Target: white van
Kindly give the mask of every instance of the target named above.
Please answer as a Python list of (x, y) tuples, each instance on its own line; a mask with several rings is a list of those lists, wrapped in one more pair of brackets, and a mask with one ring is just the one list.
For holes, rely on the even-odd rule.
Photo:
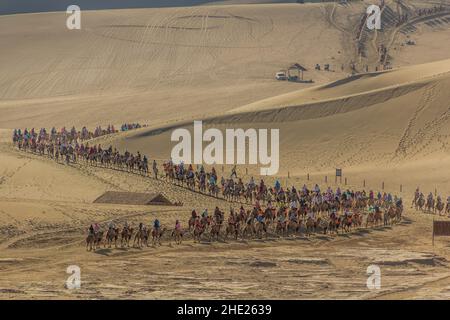
[(277, 73), (276, 74), (276, 79), (279, 80), (287, 80), (287, 76), (285, 72), (279, 72)]

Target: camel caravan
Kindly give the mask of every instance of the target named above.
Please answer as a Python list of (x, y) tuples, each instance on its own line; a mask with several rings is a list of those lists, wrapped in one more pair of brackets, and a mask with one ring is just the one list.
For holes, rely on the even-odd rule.
[(162, 227), (158, 219), (148, 226), (141, 222), (138, 227), (133, 228), (126, 221), (122, 228), (117, 227), (114, 223), (110, 223), (105, 231), (97, 224), (90, 225), (85, 248), (89, 251), (113, 246), (142, 248), (149, 245), (155, 246), (160, 245), (163, 237), (180, 245), (184, 239), (189, 238), (195, 242), (208, 241), (216, 241), (261, 239), (270, 237), (274, 238), (302, 236), (308, 237), (318, 233), (326, 235), (346, 233), (363, 228), (394, 225), (401, 222), (403, 209), (402, 199), (386, 193), (376, 195), (371, 191), (367, 195), (365, 191), (347, 191), (343, 192), (338, 187), (335, 192), (330, 187), (324, 192), (320, 192), (320, 188), (317, 184), (313, 190), (309, 190), (305, 185), (298, 193), (293, 186), (289, 198), (289, 202), (282, 201), (279, 197), (274, 203), (270, 200), (263, 207), (257, 199), (252, 209), (246, 209), (241, 205), (237, 211), (231, 206), (226, 220), (224, 211), (216, 207), (211, 216), (206, 208), (200, 215), (194, 209), (183, 230), (180, 220), (176, 220), (174, 228)]
[(58, 161), (60, 158), (64, 160), (69, 164), (71, 162), (76, 162), (76, 153), (80, 143), (102, 136), (110, 134), (117, 133), (113, 125), (108, 125), (107, 129), (102, 129), (100, 126), (95, 128), (93, 132), (88, 130), (85, 126), (81, 131), (77, 131), (73, 126), (71, 130), (68, 130), (64, 127), (58, 131), (54, 127), (48, 132), (45, 128), (41, 128), (38, 133), (33, 127), (31, 130), (25, 129), (15, 129), (13, 133), (13, 143), (20, 151), (30, 151), (42, 156), (46, 154), (49, 157)]
[(415, 210), (420, 211), (427, 213), (438, 214), (442, 216), (447, 214), (450, 218), (450, 196), (447, 197), (447, 201), (446, 205), (439, 194), (435, 199), (432, 192), (429, 193), (426, 199), (423, 193), (417, 188), (414, 194), (414, 197), (410, 208), (415, 208)]
[[(19, 150), (31, 152), (42, 156), (46, 156), (58, 162), (62, 160), (68, 164), (72, 163), (76, 163), (81, 160), (90, 165), (109, 167), (127, 171), (133, 171), (137, 170), (141, 173), (148, 174), (148, 161), (146, 156), (141, 156), (139, 152), (135, 155), (128, 152), (121, 154), (116, 150), (111, 147), (107, 149), (102, 149), (101, 145), (96, 145), (90, 146), (88, 140), (102, 136), (117, 133), (113, 125), (109, 125), (105, 131), (98, 126), (94, 132), (90, 132), (84, 126), (81, 131), (77, 131), (74, 126), (69, 132), (64, 127), (58, 133), (54, 127), (49, 135), (45, 128), (41, 129), (39, 134), (33, 129), (29, 131), (26, 128), (23, 132), (19, 129), (15, 129), (13, 135), (13, 143)], [(134, 125), (129, 125), (131, 129), (141, 127)], [(154, 170), (157, 170), (155, 162)]]
[[(450, 7), (441, 4), (426, 8), (417, 8), (405, 11), (405, 7), (404, 4), (401, 13), (395, 14), (389, 14), (389, 11), (393, 11), (394, 9), (388, 7), (384, 1), (381, 1), (379, 7), (380, 13), (388, 11), (383, 20), (383, 30), (393, 29), (393, 30), (425, 21), (441, 17), (449, 13)], [(371, 31), (371, 29), (367, 27), (367, 23), (373, 14), (366, 11), (363, 12), (360, 17), (355, 38), (357, 40), (356, 47), (358, 55), (364, 57), (368, 56), (366, 50), (368, 45), (367, 41), (368, 37), (363, 34)], [(382, 45), (378, 47), (379, 62), (375, 69), (376, 72), (386, 70), (393, 69), (392, 62), (386, 46)], [(350, 65), (353, 76), (358, 72), (353, 62)], [(369, 72), (369, 66), (365, 64), (364, 68), (365, 72)], [(406, 44), (416, 44), (410, 41)], [(397, 6), (402, 3), (399, 1), (395, 1), (398, 2)], [(340, 70), (344, 70), (343, 66)]]
[[(48, 135), (46, 129), (41, 129), (39, 134), (33, 129), (29, 131), (14, 130), (13, 137), (13, 143), (19, 150), (27, 151), (59, 161), (64, 161), (68, 164), (75, 163), (118, 170), (152, 177), (156, 179), (160, 178), (158, 164), (154, 159), (149, 169), (149, 158), (139, 152), (135, 154), (128, 152), (121, 153), (111, 146), (105, 149), (100, 145), (90, 145), (87, 139), (117, 132), (111, 124), (105, 131), (98, 127), (91, 133), (84, 127), (80, 132), (73, 128), (68, 132), (64, 127), (58, 132), (53, 128)], [(274, 202), (286, 204), (301, 198), (294, 187), (283, 189), (278, 180), (273, 187), (268, 187), (262, 179), (258, 184), (253, 177), (244, 183), (242, 178), (237, 177), (236, 167), (233, 168), (229, 177), (222, 176), (219, 181), (218, 174), (213, 166), (210, 171), (206, 171), (203, 165), (198, 166), (194, 169), (193, 165), (175, 164), (170, 160), (163, 163), (163, 170), (166, 181), (192, 191), (233, 202), (238, 202), (242, 204), (252, 204), (257, 201), (263, 204)]]
[[(108, 230), (104, 232), (97, 223), (91, 225), (88, 230), (88, 235), (86, 238), (86, 250), (90, 251), (98, 249), (107, 247), (110, 248), (113, 246), (116, 248), (120, 245), (122, 248), (131, 246), (141, 248), (145, 246), (149, 246), (150, 237), (153, 246), (157, 245), (161, 245), (161, 239), (167, 231), (167, 228), (161, 228), (158, 220), (156, 219), (153, 224), (153, 229), (149, 228), (142, 223), (140, 223), (136, 230), (125, 222), (123, 228), (121, 229), (111, 222), (108, 226)], [(177, 244), (181, 244), (183, 234), (181, 230), (181, 226), (178, 221), (177, 222), (171, 236)]]
[[(341, 192), (340, 187), (334, 192), (330, 187), (324, 192), (320, 192), (320, 188), (317, 184), (313, 190), (309, 190), (305, 185), (299, 192), (293, 186), (286, 201), (278, 197), (275, 201), (270, 200), (263, 207), (257, 199), (252, 210), (245, 210), (242, 205), (237, 212), (231, 207), (226, 224), (223, 211), (216, 207), (213, 216), (209, 217), (207, 209), (199, 216), (195, 210), (188, 222), (188, 231), (192, 233), (194, 241), (200, 241), (204, 234), (208, 240), (230, 237), (248, 239), (266, 237), (270, 234), (280, 237), (284, 236), (301, 235), (309, 236), (317, 232), (325, 234), (337, 234), (341, 232), (347, 232), (362, 227), (370, 227), (395, 224), (401, 221), (403, 207), (401, 198), (393, 197), (389, 194), (379, 194), (375, 197), (371, 190), (367, 195), (365, 191), (349, 191)], [(275, 182), (275, 190), (279, 189), (278, 182)]]
[(79, 132), (74, 126), (69, 130), (64, 127), (57, 131), (55, 127), (52, 128), (49, 134), (46, 128), (41, 128), (38, 134), (34, 128), (30, 130), (26, 129), (23, 130), (19, 129), (15, 129), (13, 133), (13, 142), (19, 146), (30, 146), (34, 143), (53, 141), (52, 142), (60, 141), (71, 144), (78, 141), (83, 141), (118, 132), (113, 125), (108, 125), (107, 129), (102, 129), (101, 126), (96, 127), (94, 131), (89, 131), (85, 126)]
[[(289, 188), (283, 188), (277, 179), (273, 186), (268, 186), (262, 178), (258, 184), (252, 176), (247, 182), (237, 176), (236, 167), (232, 169), (230, 177), (219, 178), (214, 166), (208, 171), (201, 165), (195, 168), (191, 165), (175, 164), (170, 160), (163, 163), (163, 170), (166, 181), (184, 188), (210, 196), (224, 199), (231, 204), (227, 221), (224, 212), (216, 207), (211, 217), (206, 209), (199, 216), (194, 209), (184, 231), (178, 219), (174, 228), (161, 228), (157, 220), (150, 227), (142, 223), (136, 228), (131, 227), (126, 223), (121, 229), (113, 225), (102, 231), (96, 223), (89, 228), (86, 244), (88, 250), (94, 250), (102, 246), (141, 247), (160, 244), (162, 239), (168, 238), (179, 244), (187, 237), (197, 242), (206, 240), (247, 239), (258, 239), (266, 237), (310, 236), (315, 233), (336, 234), (362, 228), (386, 226), (401, 222), (403, 209), (402, 199), (387, 193), (345, 190), (338, 188), (334, 191), (329, 187), (323, 193), (317, 184), (312, 191), (305, 186), (298, 190), (293, 186)], [(138, 152), (134, 154), (129, 152), (121, 153), (111, 146), (105, 150), (99, 145), (91, 145), (85, 139), (103, 133), (107, 134), (115, 132), (114, 126), (109, 126), (107, 131), (99, 129), (91, 134), (84, 128), (79, 133), (75, 128), (69, 131), (62, 129), (59, 133), (52, 129), (50, 134), (43, 128), (38, 134), (33, 130), (14, 130), (13, 142), (20, 150), (29, 151), (58, 161), (62, 157), (68, 164), (76, 163), (115, 169), (158, 178), (158, 165), (154, 159), (152, 165), (152, 174), (149, 173), (149, 159)], [(237, 212), (232, 206), (237, 203), (241, 205)], [(435, 207), (439, 211), (441, 207), (439, 199)], [(244, 206), (254, 207), (247, 211)]]
[[(139, 129), (143, 127), (141, 124), (137, 123), (125, 123), (121, 125), (121, 132), (129, 131), (132, 130)], [(144, 126), (145, 128), (145, 125)]]

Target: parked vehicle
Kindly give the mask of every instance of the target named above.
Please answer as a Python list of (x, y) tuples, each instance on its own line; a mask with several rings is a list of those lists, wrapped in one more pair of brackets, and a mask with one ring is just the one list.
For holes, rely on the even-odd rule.
[(288, 80), (288, 78), (286, 74), (287, 73), (283, 71), (279, 71), (281, 72), (276, 73), (276, 79), (282, 81)]

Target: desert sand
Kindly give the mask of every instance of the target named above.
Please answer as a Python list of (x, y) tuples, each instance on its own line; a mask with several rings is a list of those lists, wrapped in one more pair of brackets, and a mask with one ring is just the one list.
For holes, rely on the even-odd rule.
[[(225, 299), (447, 299), (450, 295), (450, 240), (441, 236), (432, 246), (432, 221), (439, 218), (409, 208), (416, 186), (426, 193), (433, 191), (446, 199), (450, 192), (450, 1), (441, 1), (447, 10), (395, 26), (391, 17), (435, 5), (435, 1), (403, 1), (385, 1), (389, 10), (383, 31), (363, 34), (364, 55), (358, 55), (356, 37), (361, 16), (370, 1), (356, 1), (342, 6), (333, 2), (309, 4), (225, 1), (220, 4), (174, 8), (104, 10), (83, 12), (81, 30), (66, 30), (66, 13), (43, 13), (0, 16), (0, 293), (0, 299), (163, 299), (202, 298)], [(11, 138), (13, 128), (90, 127), (136, 122), (148, 124), (146, 128), (99, 138), (95, 142), (145, 154), (161, 162), (171, 156), (170, 129), (191, 126), (193, 120), (203, 120), (206, 127), (280, 128), (280, 179), (283, 185), (334, 187), (382, 190), (403, 196), (406, 211), (399, 225), (357, 230), (348, 234), (299, 237), (193, 243), (189, 236), (180, 246), (165, 238), (161, 247), (98, 250), (86, 253), (84, 241), (89, 223), (150, 223), (157, 217), (170, 229), (178, 218), (185, 224), (192, 209), (230, 208), (229, 202), (195, 193), (163, 181), (117, 171), (78, 165), (65, 165), (13, 148)], [(92, 203), (102, 192), (108, 191), (161, 192), (171, 200), (184, 202), (182, 207), (106, 205)], [(298, 83), (274, 80), (275, 73), (297, 62), (307, 69), (303, 76), (314, 83)], [(368, 290), (366, 268), (374, 263), (382, 268), (382, 289)], [(79, 290), (66, 290), (67, 266), (79, 265), (82, 284)], [(390, 70), (381, 70), (377, 48), (381, 43), (389, 49)], [(256, 166), (240, 166), (237, 173), (247, 179), (260, 173)], [(342, 168), (348, 183), (334, 181), (334, 168)], [(314, 70), (316, 64), (330, 64), (331, 71)], [(351, 63), (357, 66), (352, 76)]]

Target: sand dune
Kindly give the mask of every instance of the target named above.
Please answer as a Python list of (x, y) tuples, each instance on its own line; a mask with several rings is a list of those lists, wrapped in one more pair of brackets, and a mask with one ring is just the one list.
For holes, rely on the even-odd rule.
[[(323, 104), (325, 102), (345, 99), (350, 100), (359, 97), (367, 99), (369, 96), (378, 97), (381, 101), (390, 99), (418, 89), (438, 77), (445, 77), (449, 75), (450, 71), (450, 60), (444, 60), (435, 62), (382, 72), (357, 75), (335, 81), (327, 84), (296, 92), (292, 92), (260, 101), (238, 108), (229, 111), (230, 114), (245, 112), (259, 112), (266, 109), (273, 109), (282, 107), (299, 106), (309, 103)], [(366, 100), (365, 106), (369, 106), (372, 102)]]
[[(89, 11), (83, 13), (82, 30), (73, 32), (65, 29), (65, 13), (0, 16), (0, 256), (0, 270), (9, 277), (0, 277), (0, 299), (66, 298), (71, 299), (108, 298), (280, 298), (280, 291), (288, 298), (446, 298), (448, 294), (448, 241), (443, 237), (431, 248), (431, 215), (419, 214), (407, 206), (403, 222), (397, 226), (363, 229), (350, 234), (248, 241), (232, 241), (194, 244), (189, 237), (180, 247), (164, 239), (162, 247), (139, 249), (103, 249), (87, 254), (83, 242), (89, 223), (150, 223), (157, 217), (170, 229), (177, 218), (186, 222), (192, 209), (228, 208), (230, 203), (139, 175), (76, 164), (67, 165), (11, 148), (11, 129), (16, 127), (89, 126), (137, 122), (150, 124), (146, 128), (96, 139), (90, 142), (143, 153), (161, 162), (171, 156), (170, 133), (176, 127), (191, 128), (193, 120), (204, 120), (205, 127), (226, 128), (280, 128), (280, 171), (276, 177), (265, 177), (270, 184), (278, 177), (284, 185), (319, 185), (345, 188), (383, 190), (402, 196), (408, 205), (416, 187), (445, 196), (450, 195), (450, 11), (415, 19), (396, 28), (395, 16), (434, 5), (434, 1), (386, 1), (388, 18), (382, 31), (362, 34), (363, 54), (358, 55), (355, 37), (361, 16), (370, 1), (356, 1), (343, 6), (335, 3), (303, 4), (245, 4), (232, 0), (213, 6)], [(168, 199), (185, 203), (180, 207), (152, 207), (92, 204), (93, 200), (107, 191), (162, 192)], [(296, 62), (306, 67), (305, 79), (313, 79), (313, 84), (275, 81), (274, 73)], [(66, 267), (73, 263), (82, 267), (83, 288), (75, 293), (64, 288)], [(375, 262), (383, 267), (383, 290), (366, 290), (366, 267)], [(375, 72), (380, 58), (376, 47), (381, 44), (388, 46), (391, 70)], [(238, 174), (246, 179), (260, 174), (257, 166), (238, 166)], [(343, 168), (345, 182), (334, 182), (334, 169)], [(331, 72), (313, 70), (316, 63), (331, 65)], [(357, 64), (354, 76), (349, 65)], [(414, 40), (417, 45), (406, 45), (407, 40)]]
[[(185, 8), (101, 11), (86, 12), (83, 16), (83, 26), (80, 31), (70, 32), (64, 27), (65, 13), (54, 13), (31, 15), (3, 16), (0, 20), (2, 42), (5, 48), (2, 52), (0, 83), (0, 109), (5, 116), (1, 119), (0, 127), (55, 125), (69, 124), (62, 120), (67, 113), (75, 113), (78, 124), (93, 124), (136, 120), (150, 122), (179, 120), (174, 113), (182, 108), (184, 115), (202, 117), (211, 112), (227, 110), (257, 100), (293, 90), (306, 85), (275, 82), (274, 73), (294, 62), (300, 62), (310, 68), (317, 62), (338, 63), (341, 49), (338, 30), (329, 29), (323, 17), (322, 5), (287, 5), (212, 6)], [(318, 82), (340, 78), (340, 73), (312, 73), (308, 75)], [(304, 47), (305, 41), (326, 43), (326, 47)], [(25, 118), (15, 112), (18, 106), (30, 117)], [(18, 42), (15, 34), (29, 36)], [(5, 25), (14, 26), (14, 34), (10, 33)], [(128, 109), (126, 114), (122, 113), (124, 105)], [(94, 105), (96, 113), (91, 112)], [(310, 29), (318, 21), (318, 25)]]
[[(268, 99), (230, 111), (226, 115), (204, 119), (205, 125), (220, 128), (280, 128), (281, 174), (286, 175), (288, 171), (292, 174), (304, 175), (309, 172), (320, 176), (331, 175), (335, 167), (344, 167), (353, 181), (371, 180), (379, 174), (381, 165), (394, 186), (407, 183), (410, 190), (420, 185), (449, 192), (448, 178), (450, 111), (448, 103), (450, 97), (447, 88), (450, 83), (450, 60), (379, 73), (348, 78), (313, 88)], [(150, 128), (113, 140), (112, 144), (122, 149), (151, 153), (159, 159), (167, 159), (174, 144), (170, 142), (171, 129), (178, 127), (173, 125), (162, 130)], [(373, 185), (381, 185), (382, 179), (377, 178)], [(192, 127), (192, 123), (186, 122), (180, 126)], [(434, 169), (433, 180), (428, 177)], [(424, 165), (431, 169), (425, 171)], [(396, 172), (395, 176), (388, 172)]]
[[(361, 71), (366, 63), (372, 72), (377, 64), (367, 57), (360, 63), (355, 50), (354, 31), (366, 3), (357, 3), (345, 6), (333, 4), (276, 4), (209, 6), (155, 9), (88, 11), (83, 16), (83, 28), (77, 32), (65, 29), (65, 13), (0, 16), (0, 36), (3, 44), (0, 80), (0, 128), (76, 125), (92, 125), (138, 121), (153, 124), (169, 123), (188, 118), (205, 118), (283, 94), (345, 78), (350, 72), (350, 62), (355, 62)], [(449, 58), (448, 30), (445, 17), (414, 23), (415, 32), (396, 33), (390, 54), (394, 66), (412, 65)], [(276, 82), (273, 74), (295, 62), (308, 68), (304, 78), (314, 80), (315, 84)], [(334, 72), (314, 71), (315, 63), (329, 63)], [(416, 41), (417, 46), (404, 46), (407, 37)], [(373, 83), (368, 80), (357, 82), (370, 87)], [(433, 26), (427, 22), (443, 21)], [(76, 114), (74, 121), (67, 114)], [(183, 110), (183, 116), (179, 116), (178, 110)], [(439, 44), (431, 41), (437, 37)]]

